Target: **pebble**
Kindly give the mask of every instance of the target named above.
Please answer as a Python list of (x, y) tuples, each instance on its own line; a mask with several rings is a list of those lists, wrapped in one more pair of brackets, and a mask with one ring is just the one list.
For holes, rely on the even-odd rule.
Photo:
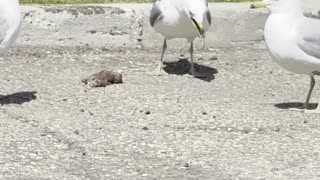
[(215, 56), (214, 56), (209, 59), (209, 60), (214, 61), (219, 59)]

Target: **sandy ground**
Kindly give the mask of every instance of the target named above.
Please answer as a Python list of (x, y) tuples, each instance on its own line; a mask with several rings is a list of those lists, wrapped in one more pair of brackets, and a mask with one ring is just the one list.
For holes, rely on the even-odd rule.
[[(58, 49), (26, 47), (15, 48), (1, 60), (0, 82), (1, 86), (0, 129), (0, 179), (21, 179), (36, 180), (55, 179), (59, 180), (134, 179), (152, 180), (159, 179), (190, 179), (231, 180), (235, 179), (252, 180), (320, 179), (320, 116), (293, 111), (287, 108), (297, 106), (296, 102), (303, 102), (307, 93), (309, 80), (306, 76), (294, 75), (283, 70), (273, 63), (264, 49), (259, 46), (245, 46), (235, 48), (196, 52), (198, 71), (207, 75), (207, 79), (195, 79), (182, 75), (187, 71), (190, 64), (184, 59), (178, 59), (179, 52), (169, 50), (166, 57), (168, 76), (155, 77), (146, 75), (146, 71), (156, 66), (160, 56), (159, 51), (90, 49), (81, 48), (67, 49)], [(82, 86), (81, 79), (104, 69), (124, 71), (124, 83), (101, 88), (89, 89)], [(316, 102), (320, 92), (318, 86), (311, 101)]]

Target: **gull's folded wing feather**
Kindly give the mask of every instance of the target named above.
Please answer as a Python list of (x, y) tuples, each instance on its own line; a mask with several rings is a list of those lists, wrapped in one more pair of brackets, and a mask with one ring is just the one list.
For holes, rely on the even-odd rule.
[(212, 22), (211, 14), (209, 10), (207, 10), (206, 13), (206, 18), (209, 24), (210, 26)]
[(316, 19), (306, 18), (304, 18), (304, 21), (301, 21), (299, 29), (300, 37), (302, 37), (298, 40), (298, 44), (301, 49), (306, 53), (309, 55), (319, 59), (320, 61), (320, 20)]
[(6, 20), (0, 18), (0, 44), (2, 44), (6, 36), (7, 32), (9, 28), (8, 24)]
[(150, 16), (149, 21), (152, 27), (153, 25), (154, 27), (155, 22), (161, 18), (162, 13), (158, 5), (158, 1), (157, 3), (158, 0), (156, 1), (155, 2), (151, 11), (151, 15)]
[(205, 16), (204, 16), (206, 19), (209, 25), (211, 25), (212, 21), (211, 13), (210, 12), (208, 6), (208, 0), (204, 0), (206, 5), (207, 9), (205, 13)]

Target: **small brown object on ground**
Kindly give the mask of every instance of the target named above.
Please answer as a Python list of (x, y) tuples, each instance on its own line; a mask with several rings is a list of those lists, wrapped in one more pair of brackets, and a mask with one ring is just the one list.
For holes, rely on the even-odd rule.
[(118, 83), (123, 83), (122, 78), (122, 74), (120, 73), (104, 70), (100, 72), (92, 75), (89, 77), (82, 80), (82, 82), (86, 85), (90, 86), (91, 87), (105, 87), (108, 85)]

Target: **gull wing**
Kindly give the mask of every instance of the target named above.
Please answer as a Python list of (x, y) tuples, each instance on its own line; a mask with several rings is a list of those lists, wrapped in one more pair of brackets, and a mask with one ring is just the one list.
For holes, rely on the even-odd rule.
[(212, 20), (211, 14), (208, 7), (208, 0), (204, 0), (207, 8), (206, 12), (205, 12), (204, 16), (209, 24), (210, 26), (212, 22)]
[(157, 2), (160, 0), (156, 0), (154, 3), (153, 7), (151, 11), (151, 15), (150, 16), (149, 21), (152, 27), (153, 25), (154, 27), (155, 22), (159, 19), (161, 18), (162, 14), (162, 12), (160, 8), (159, 9), (159, 4)]
[(5, 38), (9, 28), (9, 26), (6, 20), (1, 18), (0, 16), (0, 44), (2, 44)]
[(316, 19), (308, 18), (304, 18), (299, 25), (298, 29), (299, 27), (298, 33), (300, 33), (300, 37), (301, 37), (298, 41), (298, 45), (303, 51), (309, 55), (314, 57), (320, 60), (320, 20)]
[(210, 26), (212, 22), (211, 14), (209, 10), (209, 9), (205, 12), (205, 16), (209, 24)]

